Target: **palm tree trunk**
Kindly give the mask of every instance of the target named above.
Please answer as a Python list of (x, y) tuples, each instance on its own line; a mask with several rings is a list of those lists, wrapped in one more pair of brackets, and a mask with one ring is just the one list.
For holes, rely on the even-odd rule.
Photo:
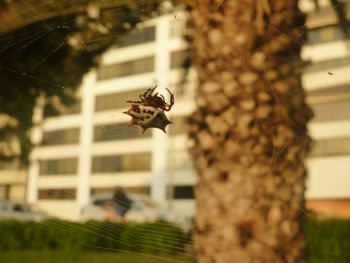
[(191, 10), (192, 46), (191, 52), (193, 66), (196, 70), (199, 82), (196, 100), (197, 109), (190, 119), (190, 136), (192, 143), (191, 151), (199, 177), (195, 191), (197, 208), (196, 223), (194, 238), (199, 262), (240, 263), (253, 263), (306, 262), (302, 226), (306, 174), (303, 160), (309, 147), (306, 125), (312, 114), (305, 102), (305, 94), (301, 85), (301, 34), (303, 30), (304, 17), (299, 10), (295, 0), (259, 0), (259, 2), (252, 0), (201, 1), (196, 0)]

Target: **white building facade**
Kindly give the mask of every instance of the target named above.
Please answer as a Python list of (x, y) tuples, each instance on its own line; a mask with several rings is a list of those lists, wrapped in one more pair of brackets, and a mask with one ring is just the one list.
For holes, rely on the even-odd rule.
[[(119, 185), (127, 190), (149, 194), (153, 199), (183, 213), (194, 214), (195, 204), (193, 197), (193, 186), (196, 182), (196, 176), (187, 149), (187, 142), (185, 118), (194, 110), (194, 91), (196, 84), (195, 74), (190, 70), (185, 74), (182, 65), (186, 57), (187, 44), (182, 37), (185, 28), (185, 16), (181, 13), (172, 13), (145, 22), (142, 28), (121, 38), (115, 46), (103, 55), (100, 67), (85, 76), (79, 92), (79, 101), (73, 109), (57, 117), (40, 118), (40, 111), (36, 127), (33, 131), (34, 141), (37, 145), (31, 155), (31, 165), (29, 171), (27, 198), (29, 202), (35, 203), (52, 215), (67, 219), (77, 220), (81, 210), (92, 194), (112, 190)], [(307, 197), (310, 207), (320, 210), (330, 203), (335, 207), (350, 207), (350, 63), (349, 52), (338, 28), (335, 17), (326, 1), (320, 1), (322, 10), (328, 10), (330, 19), (320, 19), (310, 1), (302, 1), (302, 8), (311, 13), (308, 23), (310, 37), (303, 51), (303, 58), (312, 61), (311, 66), (307, 68), (303, 78), (303, 84), (309, 95), (308, 99), (315, 111), (315, 119), (310, 125), (310, 132), (315, 141), (314, 151), (308, 160), (309, 174)], [(128, 108), (127, 100), (137, 100), (139, 95), (156, 84), (159, 86), (157, 91), (167, 96), (166, 86), (175, 94), (175, 105), (167, 115), (174, 124), (168, 126), (166, 134), (159, 130), (153, 129), (142, 134), (139, 127), (127, 127), (130, 117), (121, 113)]]
[[(112, 191), (118, 185), (129, 191), (134, 191), (148, 194), (156, 201), (187, 213), (193, 213), (194, 209), (192, 186), (196, 180), (186, 148), (186, 138), (183, 119), (193, 110), (193, 90), (195, 83), (193, 73), (189, 72), (185, 86), (179, 86), (184, 74), (181, 67), (187, 43), (181, 37), (181, 22), (184, 22), (184, 15), (178, 14), (176, 18), (172, 15), (165, 15), (144, 23), (143, 28), (122, 38), (116, 46), (103, 55), (100, 68), (91, 72), (85, 76), (79, 92), (79, 103), (73, 110), (57, 117), (49, 117), (42, 120), (38, 117), (38, 124), (33, 131), (33, 136), (37, 145), (31, 155), (31, 165), (29, 170), (28, 191), (28, 202), (36, 203), (50, 214), (67, 219), (78, 219), (82, 207), (86, 204), (93, 193)], [(174, 93), (176, 102), (168, 116), (175, 124), (168, 126), (166, 134), (159, 130), (149, 130), (142, 135), (140, 127), (127, 127), (130, 117), (121, 113), (129, 107), (126, 100), (139, 100), (139, 95), (156, 84), (160, 87), (156, 89), (168, 98), (165, 86)]]

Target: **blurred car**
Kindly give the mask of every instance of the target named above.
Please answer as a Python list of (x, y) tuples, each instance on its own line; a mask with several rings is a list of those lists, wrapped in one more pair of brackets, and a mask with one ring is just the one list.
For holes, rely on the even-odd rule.
[(11, 219), (21, 221), (32, 221), (39, 222), (48, 219), (48, 215), (45, 213), (36, 209), (32, 206), (26, 203), (10, 201), (0, 201), (0, 220)]
[(131, 200), (131, 204), (130, 208), (122, 218), (118, 215), (113, 202), (113, 193), (106, 193), (93, 195), (89, 203), (82, 209), (81, 216), (82, 221), (92, 220), (103, 221), (117, 221), (146, 222), (153, 222), (158, 220), (162, 220), (174, 223), (176, 224), (186, 231), (191, 227), (191, 218), (184, 215), (176, 214), (157, 203), (146, 195), (128, 193), (127, 197)]

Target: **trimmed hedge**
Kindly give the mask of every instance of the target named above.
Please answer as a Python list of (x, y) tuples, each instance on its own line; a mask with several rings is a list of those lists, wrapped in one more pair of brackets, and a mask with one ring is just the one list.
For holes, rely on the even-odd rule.
[(41, 223), (29, 222), (5, 221), (0, 221), (0, 251), (11, 250), (45, 250), (49, 249), (70, 250), (96, 250), (100, 249), (114, 251), (131, 251), (149, 253), (175, 253), (182, 252), (187, 241), (186, 235), (177, 227), (169, 223), (163, 222), (145, 223), (141, 224), (131, 223), (120, 223), (98, 222), (92, 221), (85, 223), (76, 223), (58, 220), (49, 220)]
[[(185, 234), (177, 227), (169, 223), (161, 222), (139, 224), (131, 223), (119, 223), (97, 222), (93, 221), (85, 223), (75, 223), (57, 220), (49, 220), (41, 223), (9, 221), (0, 221), (0, 251), (11, 250), (45, 250), (49, 249), (64, 250), (90, 250), (131, 251), (147, 253), (173, 253), (184, 252), (186, 244), (190, 242), (189, 237)], [(315, 217), (308, 217), (305, 227), (307, 243), (307, 249), (312, 263), (350, 263), (350, 220), (340, 220), (334, 219), (322, 220)]]
[(307, 249), (312, 263), (350, 263), (350, 220), (330, 219), (318, 219), (314, 217), (309, 218), (306, 222), (305, 229), (306, 233)]

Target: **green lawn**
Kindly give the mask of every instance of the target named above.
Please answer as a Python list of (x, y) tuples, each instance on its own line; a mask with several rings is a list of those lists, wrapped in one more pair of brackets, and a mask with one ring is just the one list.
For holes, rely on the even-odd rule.
[(36, 251), (14, 251), (10, 252), (0, 252), (0, 262), (3, 263), (192, 263), (196, 262), (193, 259), (171, 255), (159, 256), (145, 255), (141, 255), (129, 253), (90, 252), (80, 251), (81, 252), (48, 251), (44, 251), (40, 252)]

